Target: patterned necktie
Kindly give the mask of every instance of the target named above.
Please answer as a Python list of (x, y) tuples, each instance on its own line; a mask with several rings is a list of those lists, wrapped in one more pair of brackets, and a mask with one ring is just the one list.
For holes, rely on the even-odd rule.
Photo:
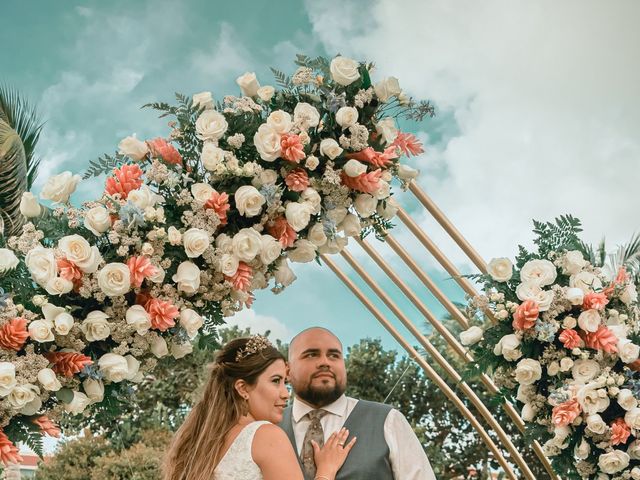
[(313, 479), (315, 476), (317, 468), (316, 467), (314, 457), (314, 451), (311, 442), (313, 439), (321, 448), (324, 444), (324, 432), (320, 420), (327, 412), (324, 410), (312, 410), (307, 415), (311, 421), (304, 438), (301, 454), (302, 461), (305, 477)]

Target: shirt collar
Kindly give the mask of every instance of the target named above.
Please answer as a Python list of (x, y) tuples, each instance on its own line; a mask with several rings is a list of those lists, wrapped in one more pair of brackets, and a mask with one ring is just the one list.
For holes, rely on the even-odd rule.
[[(343, 394), (336, 401), (321, 408), (327, 412), (341, 417), (345, 415), (348, 403), (347, 397)], [(314, 409), (313, 407), (295, 397), (293, 401), (292, 412), (293, 421), (297, 423), (307, 414)]]

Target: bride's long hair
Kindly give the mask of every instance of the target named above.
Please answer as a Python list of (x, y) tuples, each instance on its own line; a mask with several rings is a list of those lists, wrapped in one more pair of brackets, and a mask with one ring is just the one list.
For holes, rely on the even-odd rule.
[(240, 379), (253, 386), (261, 374), (276, 360), (285, 360), (284, 356), (273, 346), (263, 346), (255, 352), (242, 355), (241, 359), (237, 360), (239, 352), (247, 352), (247, 344), (252, 337), (232, 339), (218, 353), (215, 360), (210, 366), (210, 376), (205, 388), (203, 396), (195, 405), (175, 435), (170, 445), (164, 461), (164, 480), (211, 480), (215, 469), (221, 458), (226, 435), (242, 416), (248, 413), (247, 404), (234, 387), (234, 383)]

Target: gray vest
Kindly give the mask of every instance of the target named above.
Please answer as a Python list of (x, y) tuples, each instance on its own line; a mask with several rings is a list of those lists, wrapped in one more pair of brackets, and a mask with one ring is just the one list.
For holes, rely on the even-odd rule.
[[(384, 437), (384, 423), (392, 407), (381, 403), (359, 400), (345, 422), (344, 427), (350, 431), (349, 441), (353, 436), (357, 436), (357, 441), (337, 475), (335, 480), (394, 480), (391, 465), (389, 459), (389, 448)], [(293, 430), (292, 407), (287, 407), (284, 411), (283, 418), (280, 426), (287, 434), (297, 452), (297, 447)]]

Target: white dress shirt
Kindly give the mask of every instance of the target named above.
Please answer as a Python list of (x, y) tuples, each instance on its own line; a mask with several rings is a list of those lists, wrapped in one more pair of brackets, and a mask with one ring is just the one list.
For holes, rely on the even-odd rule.
[[(436, 480), (432, 469), (423, 448), (405, 417), (397, 409), (391, 409), (384, 423), (384, 437), (390, 451), (389, 456), (394, 478), (400, 480)], [(323, 428), (325, 441), (332, 433), (340, 430), (358, 402), (356, 399), (342, 395), (338, 400), (321, 408), (329, 413), (323, 416), (320, 421)], [(293, 427), (298, 455), (300, 455), (306, 432), (310, 422), (307, 413), (315, 409), (297, 398), (293, 399), (292, 412)], [(366, 439), (360, 439), (356, 442), (366, 442)]]

